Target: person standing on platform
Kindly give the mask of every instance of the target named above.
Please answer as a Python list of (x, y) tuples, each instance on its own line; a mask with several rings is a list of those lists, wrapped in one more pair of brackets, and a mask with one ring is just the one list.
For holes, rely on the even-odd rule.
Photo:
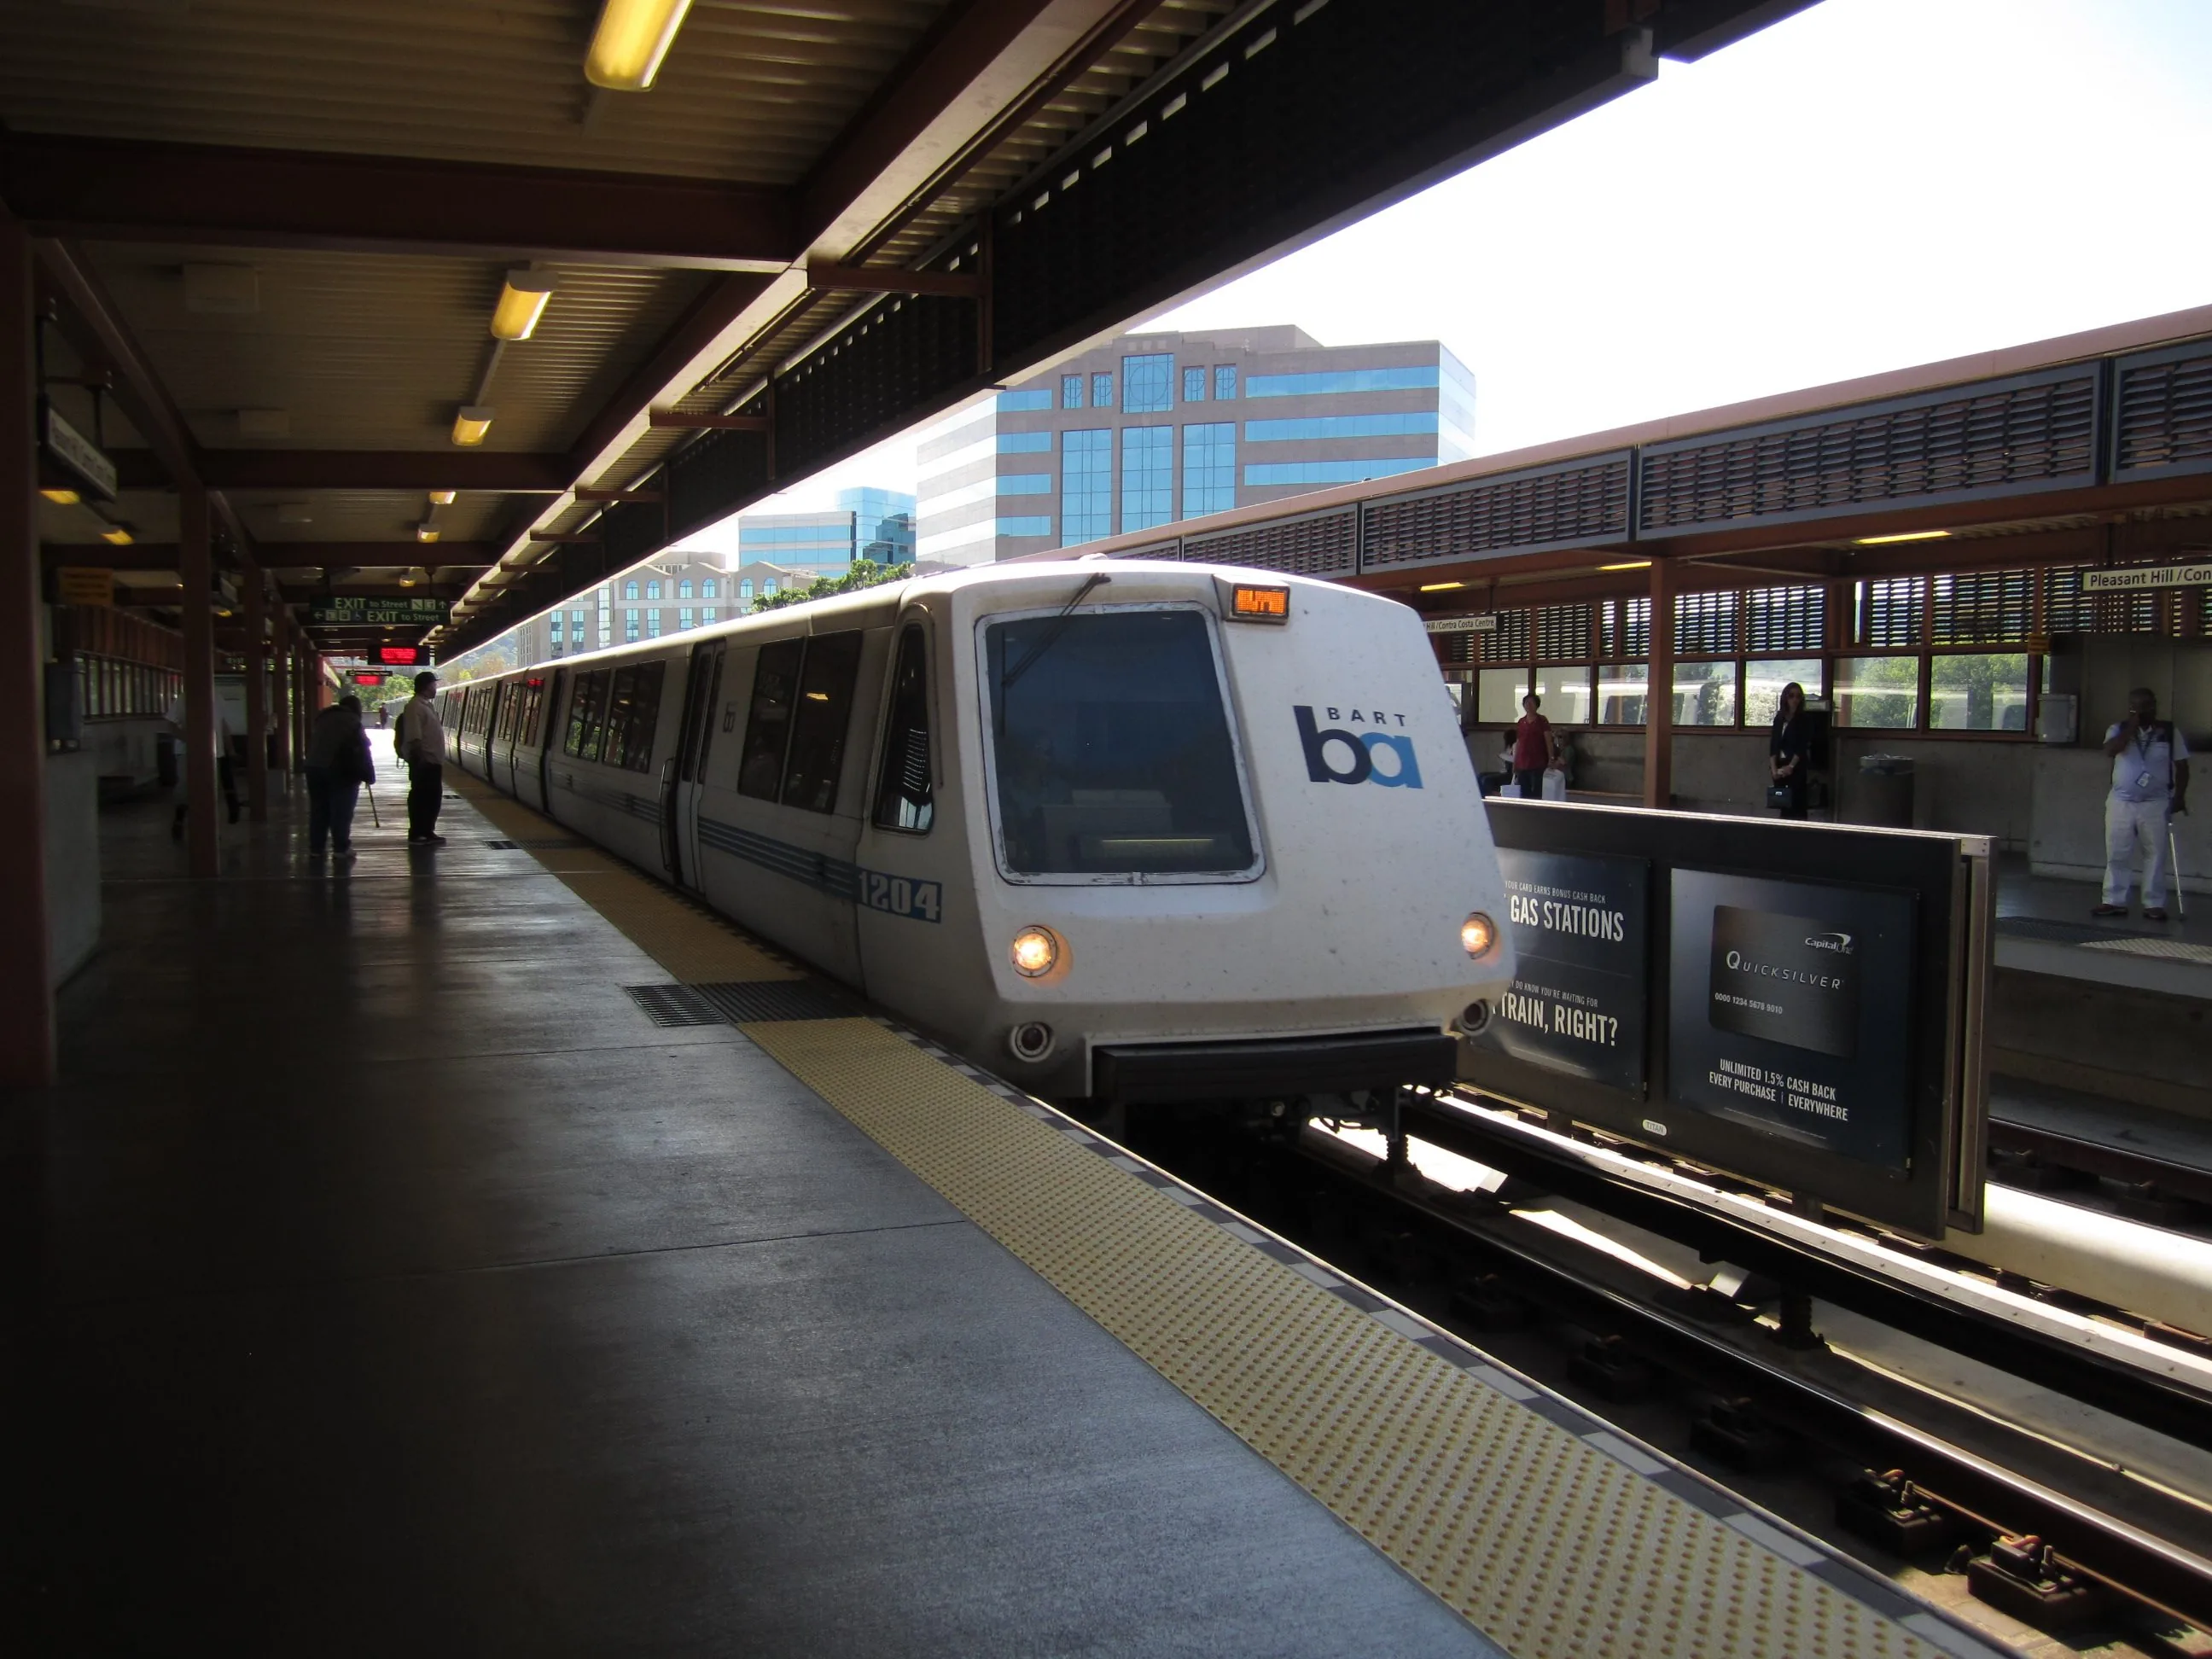
[(1805, 695), (1801, 683), (1792, 681), (1784, 687), (1770, 735), (1770, 787), (1768, 799), (1784, 820), (1802, 820), (1808, 817), (1810, 755), (1808, 723), (1804, 718)]
[(316, 716), (303, 763), (310, 803), (310, 860), (322, 859), (327, 839), (340, 863), (350, 863), (356, 856), (351, 846), (350, 829), (361, 786), (374, 782), (374, 772), (358, 696), (349, 696)]
[(395, 750), (408, 769), (410, 787), (408, 798), (409, 843), (433, 845), (443, 843), (446, 838), (434, 832), (442, 798), (442, 763), (446, 755), (446, 740), (434, 696), (438, 682), (434, 673), (426, 671), (415, 677), (415, 695), (401, 711), (394, 732)]
[[(234, 825), (240, 820), (241, 806), (237, 787), (233, 743), (240, 736), (220, 694), (214, 700), (215, 744), (218, 786), (227, 805), (228, 821)], [(163, 717), (182, 744), (187, 740), (185, 704), (181, 692), (172, 702)], [(173, 817), (172, 838), (180, 840), (184, 838), (189, 798), (178, 801)], [(189, 765), (180, 770), (179, 780), (189, 789)]]
[(1514, 779), (1522, 799), (1542, 799), (1544, 773), (1555, 763), (1559, 749), (1549, 720), (1540, 713), (1540, 698), (1532, 692), (1522, 698), (1523, 717), (1516, 723), (1513, 761)]
[(2162, 922), (2168, 919), (2165, 908), (2171, 813), (2185, 811), (2189, 752), (2185, 740), (2171, 722), (2157, 719), (2155, 695), (2145, 687), (2130, 691), (2129, 716), (2109, 727), (2103, 751), (2113, 759), (2112, 784), (2106, 807), (2106, 868), (2101, 902), (2090, 912), (2099, 917), (2125, 915), (2136, 856), (2142, 857), (2142, 896), (2145, 920)]

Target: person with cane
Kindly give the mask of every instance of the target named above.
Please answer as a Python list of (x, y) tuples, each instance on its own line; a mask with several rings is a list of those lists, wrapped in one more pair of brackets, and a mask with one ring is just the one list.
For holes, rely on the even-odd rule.
[(322, 859), (326, 838), (333, 844), (337, 862), (350, 864), (356, 857), (349, 836), (360, 787), (373, 782), (374, 773), (358, 696), (348, 696), (315, 717), (303, 763), (310, 802), (309, 860)]
[(2189, 750), (2172, 722), (2158, 720), (2154, 694), (2146, 687), (2130, 692), (2128, 717), (2109, 727), (2103, 750), (2114, 763), (2106, 813), (2107, 863), (2101, 902), (2090, 913), (2096, 917), (2126, 916), (2135, 860), (2139, 851), (2143, 860), (2142, 894), (2144, 920), (2162, 922), (2168, 919), (2165, 908), (2169, 860), (2172, 848), (2172, 815), (2186, 811)]

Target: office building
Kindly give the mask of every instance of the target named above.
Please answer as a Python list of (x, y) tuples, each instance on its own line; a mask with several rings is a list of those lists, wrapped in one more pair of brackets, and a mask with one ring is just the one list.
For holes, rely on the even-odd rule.
[(738, 520), (740, 562), (763, 562), (831, 578), (846, 574), (856, 556), (884, 563), (910, 563), (915, 556), (916, 502), (913, 495), (874, 487), (842, 489), (834, 509), (807, 513), (740, 514)]
[(939, 423), (920, 445), (920, 556), (969, 565), (1085, 542), (1311, 490), (1465, 459), (1473, 453), (1474, 383), (1467, 369), (1437, 341), (1327, 348), (1295, 326), (1276, 326), (1189, 334), (1124, 335), (1030, 378)]

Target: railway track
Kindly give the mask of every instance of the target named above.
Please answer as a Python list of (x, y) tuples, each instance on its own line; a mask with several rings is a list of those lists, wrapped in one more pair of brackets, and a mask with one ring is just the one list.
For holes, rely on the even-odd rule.
[[(1801, 1249), (1696, 1206), (1636, 1189), (1540, 1151), (1449, 1097), (1408, 1097), (1397, 1127), (1310, 1125), (1291, 1134), (1223, 1119), (1133, 1125), (1132, 1146), (1192, 1183), (1583, 1405), (2015, 1646), (2045, 1637), (2118, 1655), (2212, 1656), (2212, 1490), (2156, 1478), (2112, 1443), (2167, 1446), (2179, 1460), (2212, 1444), (2212, 1392), (2188, 1382), (2201, 1365), (2159, 1377)], [(2023, 1380), (2051, 1398), (2045, 1423), (2013, 1421), (1956, 1387), (1933, 1384), (1884, 1345), (1898, 1343)]]

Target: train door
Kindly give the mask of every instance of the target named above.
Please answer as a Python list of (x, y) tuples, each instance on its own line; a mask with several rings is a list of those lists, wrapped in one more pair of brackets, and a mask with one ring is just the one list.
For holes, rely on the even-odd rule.
[(690, 665), (684, 712), (675, 763), (663, 786), (664, 854), (667, 867), (680, 885), (697, 890), (702, 885), (697, 833), (699, 803), (706, 764), (713, 740), (726, 643), (720, 639), (696, 646)]
[(555, 669), (545, 689), (539, 721), (541, 738), (538, 754), (539, 810), (549, 817), (555, 817), (550, 787), (552, 760), (562, 710), (562, 696), (568, 677), (565, 671)]

